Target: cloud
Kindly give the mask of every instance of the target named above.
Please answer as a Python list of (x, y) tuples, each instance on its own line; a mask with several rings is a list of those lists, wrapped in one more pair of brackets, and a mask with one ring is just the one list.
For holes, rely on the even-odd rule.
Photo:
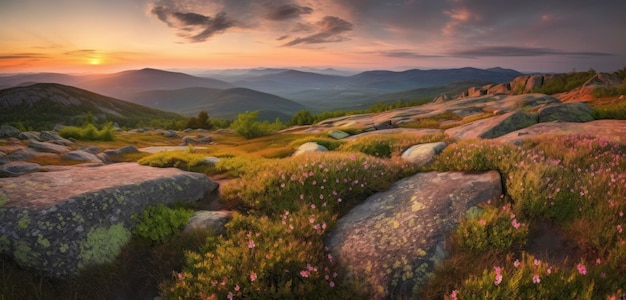
[(338, 17), (332, 16), (325, 16), (322, 20), (315, 23), (316, 33), (302, 38), (296, 38), (282, 46), (289, 46), (287, 47), (303, 44), (314, 44), (321, 43), (340, 42), (349, 39), (341, 35), (342, 33), (353, 30), (353, 24)]
[(4, 55), (0, 55), (0, 60), (23, 59), (36, 59), (45, 58), (48, 56), (38, 53), (11, 53)]
[(203, 42), (216, 34), (225, 32), (228, 29), (236, 26), (235, 21), (228, 18), (225, 12), (218, 12), (214, 17), (206, 16), (202, 14), (191, 12), (178, 11), (175, 6), (172, 8), (164, 6), (154, 6), (150, 12), (170, 27), (177, 29), (178, 35), (190, 42)]
[(520, 47), (510, 46), (488, 46), (486, 47), (479, 47), (470, 49), (450, 52), (450, 54), (454, 56), (470, 58), (485, 57), (519, 57), (542, 56), (555, 55), (578, 56), (594, 56), (592, 57), (611, 56), (615, 54), (600, 52), (587, 52), (565, 51), (555, 49), (547, 48)]
[(440, 55), (434, 55), (422, 54), (409, 50), (399, 49), (397, 50), (392, 50), (375, 52), (375, 55), (376, 54), (388, 57), (401, 58), (413, 58), (411, 59), (420, 58), (432, 58), (445, 57)]
[(314, 10), (310, 7), (302, 6), (291, 3), (287, 4), (284, 4), (270, 11), (267, 16), (267, 19), (276, 21), (280, 21), (285, 20), (297, 18), (305, 14), (311, 14)]

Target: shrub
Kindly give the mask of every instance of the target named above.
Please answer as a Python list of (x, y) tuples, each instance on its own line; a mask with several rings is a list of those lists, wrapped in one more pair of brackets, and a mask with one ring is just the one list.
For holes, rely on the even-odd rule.
[(471, 252), (490, 251), (505, 253), (509, 251), (518, 250), (522, 248), (526, 243), (528, 232), (528, 225), (520, 222), (518, 218), (511, 212), (510, 205), (506, 205), (501, 208), (497, 208), (492, 206), (482, 205), (482, 212), (478, 215), (470, 218), (461, 223), (454, 235), (460, 249)]
[(258, 116), (259, 112), (258, 111), (254, 112), (247, 112), (239, 114), (237, 120), (234, 121), (231, 126), (238, 134), (248, 139), (264, 136), (271, 134), (283, 128), (283, 124), (277, 119), (275, 123), (270, 123), (266, 121), (263, 122), (257, 121)]
[(541, 93), (550, 95), (563, 92), (569, 91), (580, 86), (593, 77), (597, 73), (591, 68), (588, 72), (576, 72), (560, 74), (556, 74), (551, 77), (547, 77), (545, 81), (541, 87), (534, 90), (530, 92), (537, 93)]
[(89, 123), (85, 124), (83, 127), (67, 126), (62, 128), (59, 132), (59, 136), (66, 138), (72, 138), (77, 140), (90, 141), (115, 141), (115, 130), (111, 122), (106, 123), (101, 130), (98, 130), (93, 124)]
[[(595, 119), (613, 119), (626, 120), (626, 102), (620, 102), (616, 103), (597, 106), (593, 107), (593, 115)], [(623, 93), (626, 94), (626, 91)]]
[(204, 165), (204, 163), (206, 156), (202, 154), (197, 154), (192, 151), (166, 151), (162, 152), (159, 152), (142, 158), (137, 162), (142, 165), (148, 165), (154, 167), (160, 167), (162, 168), (173, 167), (185, 170), (197, 170)]
[(133, 220), (137, 222), (133, 230), (133, 234), (152, 241), (155, 243), (162, 243), (168, 240), (174, 235), (179, 233), (186, 225), (193, 213), (193, 211), (188, 209), (178, 208), (173, 209), (160, 204), (159, 205), (147, 207), (142, 214), (133, 216)]

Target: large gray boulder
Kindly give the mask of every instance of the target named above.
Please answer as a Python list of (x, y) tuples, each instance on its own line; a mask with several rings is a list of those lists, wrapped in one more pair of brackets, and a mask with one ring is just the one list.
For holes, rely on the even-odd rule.
[(536, 114), (530, 114), (519, 111), (504, 114), (502, 115), (476, 121), (460, 126), (449, 129), (445, 131), (447, 135), (456, 139), (487, 138), (491, 139), (508, 133), (517, 130), (536, 124), (538, 122), (538, 118)]
[(19, 161), (17, 162), (9, 162), (0, 166), (0, 177), (13, 177), (18, 176), (29, 173), (39, 171), (41, 168), (40, 164)]
[(340, 130), (332, 130), (328, 132), (328, 135), (333, 138), (338, 140), (346, 138), (350, 136), (350, 134)]
[(220, 234), (224, 232), (226, 223), (232, 219), (232, 212), (228, 211), (196, 211), (189, 221), (184, 230), (184, 232), (189, 232), (195, 230), (207, 230), (214, 233)]
[(49, 142), (39, 142), (31, 140), (28, 146), (33, 149), (39, 152), (53, 153), (57, 154), (61, 154), (65, 153), (69, 151), (69, 148), (66, 146), (56, 144)]
[(345, 279), (367, 284), (370, 299), (408, 299), (415, 297), (411, 294), (427, 281), (435, 266), (445, 258), (447, 250), (444, 245), (445, 236), (457, 226), (467, 210), (478, 203), (499, 197), (502, 192), (499, 172), (491, 171), (480, 174), (446, 173), (421, 173), (396, 182), (390, 190), (373, 195), (352, 210), (338, 221), (335, 228), (328, 235), (326, 245), (339, 263), (347, 272)]
[(326, 152), (329, 150), (324, 146), (320, 145), (314, 142), (308, 142), (303, 144), (294, 152), (292, 156), (298, 156), (306, 153), (321, 152)]
[(104, 153), (105, 154), (109, 156), (116, 157), (126, 154), (137, 153), (141, 152), (134, 146), (132, 145), (128, 146), (126, 146), (121, 148), (105, 150)]
[(33, 173), (11, 178), (5, 178), (0, 181), (0, 198), (4, 205), (0, 207), (0, 254), (9, 256), (22, 266), (37, 270), (48, 276), (61, 278), (76, 274), (88, 266), (113, 261), (130, 238), (135, 222), (130, 216), (143, 212), (146, 207), (159, 204), (167, 205), (176, 202), (190, 202), (202, 199), (215, 191), (219, 185), (203, 174), (187, 172), (174, 168), (154, 168), (129, 162), (95, 167), (77, 166), (64, 168), (58, 171)]
[(434, 159), (435, 155), (440, 153), (448, 145), (444, 142), (437, 142), (433, 143), (427, 143), (423, 144), (415, 145), (404, 151), (401, 157), (404, 160), (420, 167), (429, 165)]
[(79, 150), (75, 150), (64, 154), (62, 157), (63, 159), (68, 160), (74, 161), (85, 162), (101, 163), (103, 162), (100, 158), (95, 155), (91, 153)]
[(7, 138), (14, 137), (18, 137), (18, 136), (20, 132), (18, 129), (12, 126), (7, 125), (3, 125), (1, 126), (0, 127), (0, 138)]
[(541, 109), (539, 112), (538, 120), (540, 123), (545, 122), (555, 121), (568, 122), (588, 122), (594, 120), (593, 114), (593, 110), (587, 104), (579, 102), (572, 103), (556, 104), (549, 105)]
[(17, 138), (21, 140), (28, 140), (41, 141), (40, 139), (40, 135), (38, 132), (34, 132), (31, 131), (27, 132), (20, 132)]
[(69, 146), (73, 144), (71, 141), (60, 136), (55, 132), (51, 131), (42, 131), (40, 134), (39, 139), (44, 142), (50, 142), (56, 144), (67, 146)]
[(196, 145), (200, 143), (199, 141), (194, 138), (190, 136), (186, 136), (182, 138), (182, 141), (180, 145), (184, 146), (191, 145)]

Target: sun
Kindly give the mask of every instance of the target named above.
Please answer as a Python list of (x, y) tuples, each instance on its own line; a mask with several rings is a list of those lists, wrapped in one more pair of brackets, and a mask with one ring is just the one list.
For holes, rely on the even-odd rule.
[(101, 60), (100, 58), (90, 58), (88, 62), (89, 62), (90, 65), (100, 65), (102, 61)]

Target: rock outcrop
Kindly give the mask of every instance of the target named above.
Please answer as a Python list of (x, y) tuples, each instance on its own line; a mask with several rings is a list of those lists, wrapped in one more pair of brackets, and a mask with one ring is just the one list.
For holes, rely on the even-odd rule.
[(325, 147), (314, 142), (308, 142), (303, 144), (294, 152), (292, 156), (298, 156), (306, 153), (319, 152), (325, 152), (329, 150)]
[(395, 183), (390, 190), (373, 195), (352, 210), (345, 216), (338, 220), (337, 224), (326, 240), (326, 245), (337, 260), (347, 271), (347, 279), (367, 283), (370, 299), (401, 298), (411, 298), (414, 289), (426, 282), (435, 265), (441, 262), (446, 256), (445, 237), (460, 221), (470, 207), (487, 200), (499, 197), (502, 192), (500, 176), (495, 170), (487, 173), (477, 174), (449, 173), (421, 173), (401, 180)]
[(546, 106), (539, 111), (538, 122), (542, 123), (545, 122), (555, 121), (570, 122), (588, 122), (594, 120), (593, 114), (593, 110), (587, 104), (579, 102), (574, 103), (556, 104)]
[(434, 143), (430, 143), (415, 145), (404, 151), (402, 155), (402, 159), (416, 165), (420, 167), (429, 165), (434, 159), (435, 155), (441, 153), (447, 145), (443, 142), (438, 142)]
[(113, 261), (130, 237), (134, 222), (131, 216), (142, 212), (148, 205), (169, 204), (176, 202), (189, 202), (202, 199), (217, 189), (218, 185), (202, 174), (187, 172), (172, 168), (163, 169), (137, 165), (133, 163), (120, 163), (96, 167), (63, 167), (60, 171), (32, 173), (14, 178), (3, 178), (0, 183), (0, 253), (11, 257), (22, 266), (35, 269), (50, 277), (66, 277), (77, 273), (90, 265)]

